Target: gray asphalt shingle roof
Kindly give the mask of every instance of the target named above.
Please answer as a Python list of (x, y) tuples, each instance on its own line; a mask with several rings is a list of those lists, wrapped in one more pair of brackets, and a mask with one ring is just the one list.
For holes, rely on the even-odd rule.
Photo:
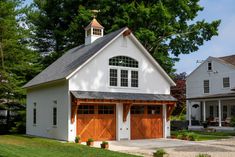
[(116, 100), (137, 100), (154, 101), (178, 101), (174, 97), (169, 94), (154, 94), (136, 93), (129, 93), (111, 92), (105, 92), (87, 91), (71, 91), (71, 92), (74, 96), (75, 97), (79, 99), (99, 99)]
[(57, 60), (40, 73), (25, 85), (24, 86), (25, 88), (52, 81), (64, 79), (76, 69), (80, 66), (91, 57), (95, 54), (125, 29), (127, 28), (125, 27), (118, 30), (108, 34), (98, 39), (94, 42), (91, 44), (85, 46), (84, 44), (69, 50)]

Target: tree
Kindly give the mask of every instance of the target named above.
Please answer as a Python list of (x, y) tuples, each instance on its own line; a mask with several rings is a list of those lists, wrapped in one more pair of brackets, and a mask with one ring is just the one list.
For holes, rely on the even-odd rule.
[(178, 115), (182, 113), (185, 114), (186, 110), (185, 111), (186, 103), (186, 75), (188, 75), (184, 72), (179, 74), (174, 74), (174, 80), (176, 84), (176, 86), (172, 87), (171, 88), (171, 95), (175, 97), (178, 100), (175, 108), (172, 114), (174, 115)]
[(31, 79), (41, 70), (41, 66), (38, 64), (39, 60), (39, 55), (31, 50), (28, 44), (29, 34), (28, 30), (25, 24), (25, 17), (24, 12), (28, 9), (24, 8), (20, 9), (21, 1), (19, 0), (1, 0), (0, 3), (0, 49), (1, 53), (0, 75), (0, 108), (8, 111), (7, 118), (9, 128), (17, 124), (17, 119), (14, 124), (13, 121), (9, 117), (10, 111), (17, 112), (25, 109), (25, 90), (21, 88), (25, 83)]
[(122, 27), (127, 26), (133, 31), (136, 36), (152, 55), (163, 67), (167, 72), (172, 74), (174, 71), (173, 65), (179, 60), (178, 56), (181, 54), (188, 54), (197, 51), (199, 46), (203, 45), (205, 41), (211, 40), (214, 35), (218, 35), (219, 20), (209, 23), (203, 20), (201, 21), (193, 21), (197, 16), (198, 12), (204, 10), (199, 4), (199, 0), (144, 0), (122, 0), (112, 1), (108, 0), (92, 1), (82, 0), (78, 1), (74, 0), (34, 0), (32, 12), (28, 16), (32, 25), (35, 29), (34, 43), (35, 48), (44, 54), (50, 53), (44, 63), (47, 66), (61, 55), (67, 50), (71, 48), (84, 43), (84, 28), (91, 20), (91, 9), (99, 9), (100, 11), (97, 16), (97, 18), (105, 28), (106, 33), (116, 30)]

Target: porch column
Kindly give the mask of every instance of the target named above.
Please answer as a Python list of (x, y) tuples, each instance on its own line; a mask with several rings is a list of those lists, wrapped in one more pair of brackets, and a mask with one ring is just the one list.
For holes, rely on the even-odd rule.
[(191, 119), (191, 101), (188, 101), (188, 110), (189, 116), (188, 114), (189, 122), (189, 126), (192, 126)]
[(207, 102), (203, 101), (203, 120), (205, 123), (206, 119), (206, 103)]
[(222, 125), (221, 120), (221, 100), (219, 98), (218, 103), (219, 112), (218, 110), (219, 114), (218, 112), (219, 118), (219, 127), (223, 126)]

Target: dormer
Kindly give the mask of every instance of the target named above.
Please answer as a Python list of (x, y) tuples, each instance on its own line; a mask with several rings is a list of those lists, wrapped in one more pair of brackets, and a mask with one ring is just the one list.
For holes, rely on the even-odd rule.
[(85, 45), (88, 45), (95, 41), (97, 39), (101, 37), (103, 37), (103, 31), (104, 27), (98, 23), (98, 22), (94, 17), (93, 19), (90, 23), (85, 29)]

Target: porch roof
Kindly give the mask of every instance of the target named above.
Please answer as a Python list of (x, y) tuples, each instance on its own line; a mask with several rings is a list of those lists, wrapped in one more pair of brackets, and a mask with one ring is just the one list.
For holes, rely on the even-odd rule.
[(76, 98), (81, 99), (90, 99), (95, 100), (93, 99), (99, 100), (103, 99), (108, 100), (132, 100), (149, 101), (171, 101), (175, 102), (178, 100), (169, 94), (154, 94), (136, 93), (130, 93), (112, 92), (105, 92), (87, 91), (71, 91), (72, 95)]
[(215, 94), (198, 97), (195, 97), (187, 98), (187, 100), (191, 100), (206, 99), (214, 99), (225, 98), (229, 98), (234, 97), (235, 99), (235, 93), (224, 93), (220, 94)]

